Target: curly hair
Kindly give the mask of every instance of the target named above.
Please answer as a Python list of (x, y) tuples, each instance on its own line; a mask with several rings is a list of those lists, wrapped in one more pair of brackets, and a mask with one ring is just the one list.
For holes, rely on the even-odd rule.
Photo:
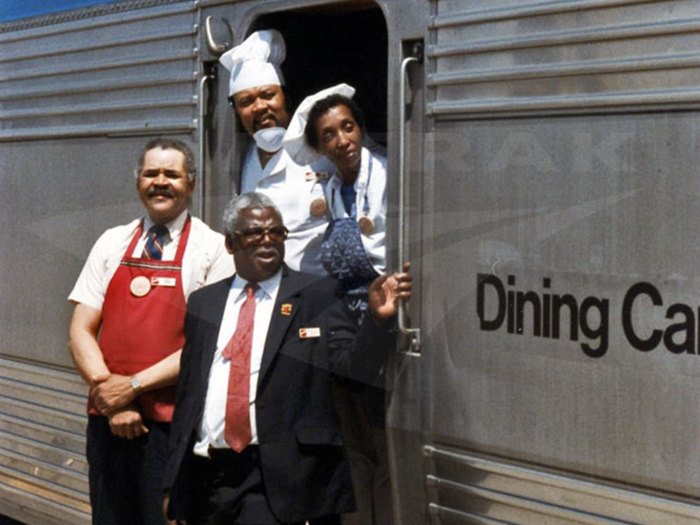
[(338, 94), (333, 94), (315, 103), (309, 113), (304, 133), (307, 144), (317, 151), (319, 142), (316, 130), (316, 126), (318, 119), (331, 109), (338, 106), (343, 106), (347, 107), (364, 135), (365, 125), (364, 114), (357, 104), (351, 98)]
[(225, 210), (223, 215), (224, 233), (227, 235), (232, 236), (241, 211), (247, 209), (271, 208), (283, 219), (281, 212), (271, 199), (267, 196), (263, 194), (255, 192), (248, 192), (235, 197), (230, 201)]

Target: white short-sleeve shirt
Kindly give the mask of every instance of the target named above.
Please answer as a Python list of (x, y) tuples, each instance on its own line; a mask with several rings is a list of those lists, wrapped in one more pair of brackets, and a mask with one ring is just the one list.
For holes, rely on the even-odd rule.
[[(149, 229), (153, 224), (148, 217), (136, 219), (127, 224), (111, 228), (104, 232), (95, 243), (68, 299), (75, 303), (81, 303), (101, 311), (108, 286), (127, 250), (142, 220), (144, 221), (144, 229), (131, 256), (140, 257)], [(187, 248), (183, 256), (182, 277), (185, 300), (189, 297), (190, 293), (206, 285), (231, 276), (234, 272), (233, 258), (226, 249), (223, 235), (212, 230), (200, 220), (193, 216)], [(164, 244), (162, 260), (174, 260), (181, 234), (188, 212), (184, 212), (178, 217), (167, 225), (170, 239)]]

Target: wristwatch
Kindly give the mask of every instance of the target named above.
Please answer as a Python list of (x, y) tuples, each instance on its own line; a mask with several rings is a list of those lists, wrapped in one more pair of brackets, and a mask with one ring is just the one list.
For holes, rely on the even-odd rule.
[(130, 381), (131, 385), (136, 395), (136, 396), (140, 395), (143, 389), (143, 388), (139, 380), (136, 376), (131, 376)]

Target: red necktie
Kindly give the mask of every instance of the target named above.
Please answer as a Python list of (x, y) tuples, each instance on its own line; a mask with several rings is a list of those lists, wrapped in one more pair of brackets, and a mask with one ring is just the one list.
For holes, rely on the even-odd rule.
[(250, 358), (252, 346), (255, 314), (255, 292), (260, 287), (255, 283), (249, 283), (245, 286), (246, 298), (239, 312), (238, 320), (235, 332), (223, 351), (223, 357), (230, 359), (230, 372), (227, 398), (224, 436), (225, 440), (234, 451), (241, 452), (248, 445), (252, 437), (250, 421)]

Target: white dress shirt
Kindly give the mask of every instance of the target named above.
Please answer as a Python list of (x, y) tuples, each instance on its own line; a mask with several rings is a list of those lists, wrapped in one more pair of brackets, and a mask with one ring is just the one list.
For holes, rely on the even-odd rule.
[[(198, 439), (193, 450), (196, 455), (207, 457), (209, 448), (230, 448), (224, 437), (226, 402), (229, 380), (230, 359), (223, 359), (223, 350), (235, 332), (241, 307), (247, 297), (244, 288), (248, 282), (237, 274), (232, 283), (228, 296), (217, 341), (217, 345), (209, 375), (207, 392), (204, 409), (198, 432)], [(258, 283), (259, 287), (255, 294), (255, 312), (253, 336), (250, 361), (250, 418), (252, 438), (250, 444), (258, 444), (255, 407), (258, 378), (265, 344), (274, 307), (281, 281), (281, 268), (273, 277)]]
[[(145, 224), (142, 233), (131, 256), (140, 258), (147, 239), (149, 229), (154, 223), (147, 217), (134, 220), (127, 224), (108, 229), (98, 239), (92, 249), (77, 281), (68, 298), (71, 302), (80, 303), (101, 311), (108, 286), (128, 248), (142, 220)], [(189, 239), (183, 258), (182, 269), (183, 290), (186, 300), (190, 293), (204, 286), (231, 276), (234, 272), (233, 258), (225, 248), (224, 236), (212, 230), (199, 219), (192, 217)], [(186, 211), (166, 225), (170, 237), (164, 242), (162, 260), (169, 261), (175, 258), (180, 238), (187, 216)]]

